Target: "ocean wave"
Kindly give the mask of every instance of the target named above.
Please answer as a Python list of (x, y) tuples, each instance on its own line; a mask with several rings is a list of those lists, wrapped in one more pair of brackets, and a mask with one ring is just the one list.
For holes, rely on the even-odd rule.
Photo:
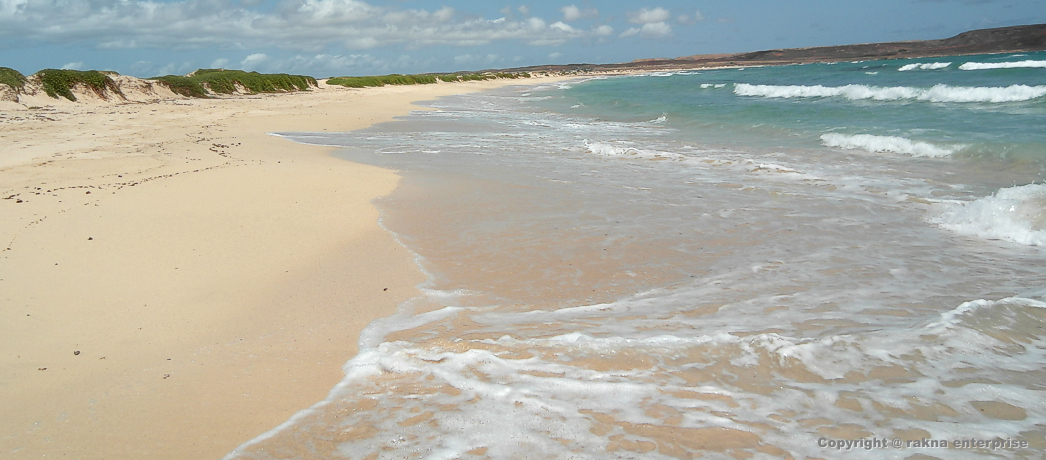
[(1038, 60), (1026, 60), (1024, 61), (991, 63), (968, 62), (959, 66), (959, 70), (984, 70), (1001, 69), (1024, 68), (1046, 68), (1046, 61)]
[(932, 221), (945, 228), (962, 234), (991, 239), (1000, 239), (1033, 246), (1046, 246), (1046, 184), (1030, 184), (1002, 189), (992, 195), (970, 202), (949, 205), (949, 209), (937, 217)]
[(1046, 95), (1046, 85), (1033, 86), (1021, 85), (1013, 85), (1006, 87), (962, 87), (939, 84), (929, 88), (921, 88), (900, 86), (894, 87), (882, 87), (863, 85), (849, 85), (834, 87), (818, 85), (809, 86), (799, 85), (755, 85), (737, 82), (734, 89), (735, 94), (742, 96), (750, 96), (772, 98), (842, 97), (853, 100), (869, 99), (882, 101), (901, 100), (913, 100), (933, 102), (990, 102), (994, 103), (1027, 101)]
[(937, 62), (933, 63), (916, 63), (908, 64), (903, 66), (898, 69), (900, 71), (923, 70), (936, 70), (943, 69), (948, 67), (953, 63), (949, 62)]
[(834, 133), (821, 134), (820, 138), (825, 146), (849, 149), (858, 149), (876, 153), (887, 152), (904, 154), (919, 157), (942, 157), (950, 155), (965, 147), (961, 145), (949, 147), (940, 146), (926, 142), (916, 141), (901, 137), (891, 136), (881, 136), (865, 134), (849, 135)]

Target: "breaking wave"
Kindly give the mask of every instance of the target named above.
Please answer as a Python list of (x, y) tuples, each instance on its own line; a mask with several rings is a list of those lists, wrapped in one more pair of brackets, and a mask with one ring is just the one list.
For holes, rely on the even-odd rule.
[(1024, 68), (1046, 68), (1046, 61), (1026, 60), (1024, 61), (1010, 62), (990, 63), (968, 62), (959, 66), (959, 70), (982, 70), (1001, 69)]
[(887, 152), (905, 154), (920, 157), (941, 157), (950, 155), (963, 148), (962, 145), (947, 147), (940, 146), (926, 142), (914, 141), (902, 137), (869, 135), (869, 134), (848, 135), (836, 133), (827, 133), (820, 136), (824, 146), (848, 149), (858, 149), (876, 153)]
[(937, 62), (935, 63), (916, 63), (908, 64), (903, 66), (898, 69), (900, 71), (923, 70), (937, 70), (946, 68), (950, 66), (952, 62)]
[(970, 202), (950, 205), (949, 209), (933, 221), (945, 228), (962, 234), (991, 239), (1000, 239), (1033, 246), (1046, 246), (1046, 184), (1030, 184), (1001, 189), (993, 195)]
[(736, 95), (775, 98), (842, 97), (853, 100), (871, 99), (884, 101), (899, 100), (913, 100), (935, 102), (990, 102), (994, 103), (1026, 101), (1046, 96), (1046, 85), (1033, 86), (1023, 85), (1013, 85), (1005, 87), (961, 87), (939, 84), (929, 88), (921, 88), (901, 86), (891, 87), (880, 87), (864, 85), (847, 85), (838, 87), (794, 85), (783, 86), (773, 85), (754, 85), (743, 83), (736, 83), (734, 90)]

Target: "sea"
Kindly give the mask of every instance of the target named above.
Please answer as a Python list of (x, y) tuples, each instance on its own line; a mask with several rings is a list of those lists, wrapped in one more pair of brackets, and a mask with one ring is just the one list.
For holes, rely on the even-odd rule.
[(228, 454), (227, 459), (583, 459), (1043, 458), (1046, 439), (1046, 52), (695, 70), (582, 78), (551, 84), (527, 84), (439, 99), (396, 121), (346, 133), (276, 133), (297, 142), (341, 147), (339, 157), (400, 171), (401, 187), (377, 201), (384, 227), (412, 252), (428, 278), (418, 296), (364, 330), (358, 355), (344, 365), (345, 378), (327, 398)]

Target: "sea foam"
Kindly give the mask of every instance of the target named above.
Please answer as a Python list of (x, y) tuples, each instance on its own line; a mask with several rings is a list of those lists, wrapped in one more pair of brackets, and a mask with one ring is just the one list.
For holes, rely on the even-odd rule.
[(968, 62), (959, 66), (959, 70), (983, 70), (1000, 69), (1023, 68), (1046, 68), (1046, 61), (1026, 60), (1024, 61), (1010, 62), (990, 63)]
[(858, 149), (876, 153), (887, 152), (905, 154), (920, 157), (941, 157), (950, 155), (964, 147), (962, 146), (944, 147), (926, 142), (916, 141), (901, 137), (891, 136), (881, 136), (865, 134), (849, 135), (834, 133), (827, 133), (820, 136), (824, 146), (848, 149)]
[(937, 217), (933, 221), (943, 227), (958, 233), (992, 239), (1001, 239), (1027, 245), (1046, 246), (1046, 184), (1030, 184), (1001, 189), (993, 195), (981, 198), (968, 203), (950, 204), (949, 209)]
[(1046, 95), (1046, 85), (1033, 86), (1023, 85), (1013, 85), (1005, 87), (962, 87), (939, 84), (929, 88), (908, 87), (904, 86), (882, 87), (855, 84), (833, 87), (818, 85), (809, 86), (801, 85), (755, 85), (737, 82), (734, 89), (736, 95), (777, 98), (841, 97), (853, 100), (869, 99), (882, 101), (905, 100), (913, 100), (935, 102), (990, 102), (994, 103), (1027, 101)]

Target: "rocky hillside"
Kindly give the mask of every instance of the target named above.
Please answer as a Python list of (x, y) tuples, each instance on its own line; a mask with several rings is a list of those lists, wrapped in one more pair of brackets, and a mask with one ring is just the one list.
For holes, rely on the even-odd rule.
[(732, 54), (697, 55), (668, 59), (647, 59), (615, 64), (581, 64), (538, 66), (509, 69), (504, 71), (555, 72), (604, 72), (756, 65), (772, 65), (819, 62), (929, 57), (939, 56), (1037, 51), (1046, 50), (1046, 24), (1037, 24), (970, 31), (946, 39), (879, 43), (771, 50)]

